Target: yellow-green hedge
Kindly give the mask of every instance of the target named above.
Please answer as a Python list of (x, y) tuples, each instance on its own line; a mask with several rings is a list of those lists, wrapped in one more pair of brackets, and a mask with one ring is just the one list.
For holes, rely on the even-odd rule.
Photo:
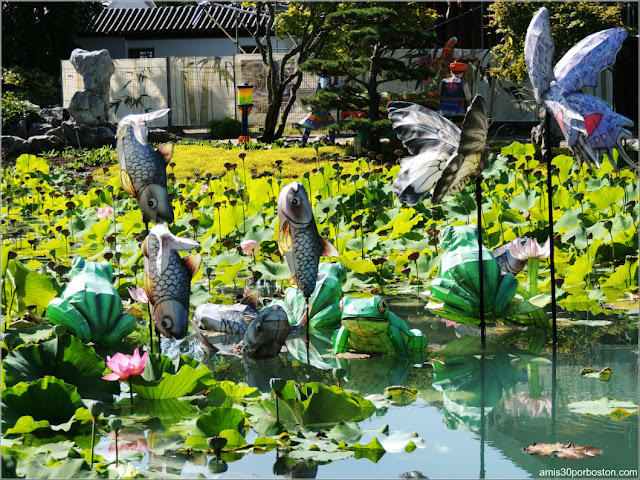
[[(260, 175), (267, 173), (277, 177), (279, 173), (275, 161), (281, 160), (282, 178), (296, 177), (317, 167), (317, 163), (312, 160), (316, 155), (316, 151), (313, 147), (303, 148), (274, 148), (266, 150), (255, 150), (227, 149), (208, 146), (188, 145), (175, 145), (172, 160), (175, 165), (172, 170), (169, 166), (167, 171), (176, 174), (176, 180), (192, 179), (197, 175), (204, 175), (209, 172), (214, 175), (220, 175), (226, 172), (225, 163), (236, 164), (238, 169), (242, 170), (242, 161), (239, 157), (239, 153), (247, 153), (244, 162), (247, 174)], [(329, 161), (331, 156), (335, 154), (344, 155), (345, 148), (341, 146), (324, 146), (319, 149), (321, 163)], [(110, 168), (108, 176), (118, 175), (120, 166), (116, 165)]]

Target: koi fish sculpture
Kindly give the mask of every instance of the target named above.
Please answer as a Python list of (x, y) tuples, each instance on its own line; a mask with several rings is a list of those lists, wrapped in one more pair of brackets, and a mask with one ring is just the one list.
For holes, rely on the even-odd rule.
[(278, 238), (278, 244), (280, 251), (284, 256), (292, 274), (291, 283), (296, 283), (306, 300), (314, 293), (318, 273), (320, 256), (338, 257), (339, 253), (331, 243), (321, 237), (318, 232), (314, 217), (313, 210), (306, 191), (301, 183), (296, 181), (288, 184), (281, 191), (278, 201), (278, 215), (280, 224)]
[[(285, 343), (292, 329), (289, 325), (288, 318), (284, 310), (279, 306), (275, 305), (262, 310), (258, 316), (251, 321), (244, 335), (242, 346), (242, 353), (243, 357), (258, 358), (269, 358), (277, 356)], [(299, 332), (300, 328), (294, 329)]]
[(623, 138), (629, 138), (631, 134), (626, 128), (634, 125), (630, 119), (615, 113), (605, 101), (580, 91), (585, 86), (596, 87), (601, 71), (614, 65), (617, 54), (627, 36), (627, 31), (623, 28), (612, 28), (591, 34), (576, 44), (552, 67), (554, 47), (548, 10), (543, 7), (533, 16), (526, 33), (524, 50), (525, 60), (537, 103), (543, 106), (557, 121), (570, 148), (576, 156), (578, 162), (585, 161), (599, 168), (602, 158), (606, 154), (614, 168), (618, 168), (613, 159), (613, 148), (617, 149), (619, 156), (635, 169), (640, 169), (627, 155), (621, 143)]
[(120, 172), (120, 181), (123, 189), (136, 199), (146, 225), (150, 222), (171, 224), (174, 219), (173, 209), (168, 195), (167, 184), (166, 165), (170, 162), (173, 152), (173, 144), (167, 143), (155, 150), (148, 144), (146, 123), (165, 115), (170, 109), (164, 109), (144, 114), (134, 114), (126, 116), (119, 122), (116, 133)]
[(230, 305), (206, 303), (196, 307), (193, 317), (193, 322), (199, 329), (223, 333), (238, 334), (244, 334), (250, 322), (260, 314), (257, 308), (259, 297), (259, 292), (255, 289), (246, 294), (239, 303)]
[(151, 316), (156, 326), (164, 336), (180, 339), (186, 335), (188, 328), (190, 285), (192, 277), (197, 273), (201, 263), (201, 254), (190, 254), (181, 259), (177, 251), (189, 251), (198, 247), (199, 243), (193, 240), (174, 236), (164, 224), (157, 224), (152, 227), (142, 246), (145, 267), (143, 285), (149, 300)]

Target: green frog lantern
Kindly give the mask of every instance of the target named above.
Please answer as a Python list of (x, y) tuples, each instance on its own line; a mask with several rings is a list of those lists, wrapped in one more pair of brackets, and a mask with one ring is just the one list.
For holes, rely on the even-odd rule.
[[(427, 309), (432, 313), (453, 321), (470, 324), (480, 324), (480, 309), (478, 243), (477, 224), (470, 224), (461, 226), (448, 226), (442, 232), (440, 245), (443, 251), (441, 263), (436, 277), (431, 284), (430, 294), (433, 300), (427, 304)], [(485, 318), (490, 320), (501, 318), (509, 323), (532, 324), (541, 327), (548, 327), (548, 322), (541, 308), (548, 303), (548, 294), (543, 294), (532, 297), (524, 289), (520, 288), (516, 277), (511, 273), (502, 272), (500, 265), (492, 253), (483, 244), (482, 249), (483, 275), (483, 293)]]
[(353, 350), (363, 353), (375, 353), (404, 355), (425, 350), (427, 346), (427, 339), (419, 329), (409, 329), (405, 321), (390, 311), (386, 301), (379, 296), (366, 298), (360, 298), (344, 297), (341, 303), (342, 313), (341, 328), (335, 333), (333, 338), (334, 354), (343, 353), (349, 350)]
[(86, 261), (83, 257), (76, 257), (73, 261), (70, 274), (71, 280), (65, 289), (61, 297), (53, 299), (49, 304), (47, 310), (47, 316), (51, 323), (65, 326), (70, 333), (85, 342), (90, 341), (103, 344), (115, 344), (134, 330), (136, 323), (135, 317), (128, 313), (123, 313), (122, 301), (118, 293), (112, 284), (113, 272), (111, 264), (107, 261), (97, 262)]

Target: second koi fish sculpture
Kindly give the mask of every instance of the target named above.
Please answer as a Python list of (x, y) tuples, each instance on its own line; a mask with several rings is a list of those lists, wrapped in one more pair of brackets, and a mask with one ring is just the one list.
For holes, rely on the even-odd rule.
[(120, 181), (123, 189), (133, 197), (137, 199), (145, 224), (163, 222), (169, 224), (173, 222), (174, 216), (167, 189), (167, 183), (166, 166), (171, 159), (173, 152), (173, 144), (167, 143), (155, 150), (148, 144), (146, 123), (166, 114), (170, 109), (164, 109), (144, 114), (138, 114), (128, 115), (119, 122), (116, 135), (120, 169)]
[(193, 240), (174, 236), (165, 225), (159, 224), (152, 227), (142, 246), (145, 267), (144, 288), (148, 296), (151, 316), (156, 326), (164, 336), (180, 339), (187, 334), (189, 319), (189, 309), (190, 287), (191, 280), (200, 267), (202, 257), (198, 254), (190, 254), (182, 258), (177, 251), (189, 251), (198, 247), (199, 243)]
[(278, 238), (278, 245), (287, 262), (289, 268), (292, 274), (292, 283), (295, 282), (307, 301), (315, 289), (320, 256), (338, 257), (339, 253), (333, 245), (319, 235), (315, 221), (313, 210), (306, 191), (301, 183), (296, 181), (288, 184), (281, 191), (278, 201), (278, 214), (280, 224)]

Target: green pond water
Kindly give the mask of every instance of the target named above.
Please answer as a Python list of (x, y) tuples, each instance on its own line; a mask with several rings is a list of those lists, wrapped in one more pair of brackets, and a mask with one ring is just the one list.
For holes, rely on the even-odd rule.
[[(270, 360), (248, 361), (233, 355), (219, 355), (206, 359), (190, 336), (180, 342), (164, 338), (161, 352), (169, 356), (184, 354), (196, 356), (212, 369), (215, 379), (246, 383), (268, 393), (271, 376), (303, 382), (318, 381), (328, 385), (337, 383), (328, 366), (341, 366), (348, 373), (340, 386), (363, 395), (380, 394), (389, 385), (401, 385), (418, 391), (405, 405), (392, 405), (358, 424), (363, 431), (377, 430), (388, 424), (388, 433), (366, 433), (357, 441), (364, 446), (376, 437), (387, 452), (375, 462), (367, 458), (351, 458), (325, 463), (301, 460), (285, 467), (281, 452), (275, 450), (262, 454), (248, 454), (226, 464), (226, 471), (217, 472), (215, 456), (201, 454), (187, 455), (169, 449), (161, 456), (146, 449), (163, 442), (163, 428), (123, 434), (121, 447), (140, 450), (143, 458), (132, 462), (140, 468), (190, 477), (225, 478), (465, 478), (526, 478), (551, 476), (550, 469), (566, 477), (638, 477), (638, 413), (622, 418), (573, 412), (571, 403), (607, 398), (638, 403), (638, 338), (633, 316), (626, 312), (608, 317), (558, 311), (558, 338), (554, 354), (552, 332), (489, 327), (485, 354), (481, 354), (479, 328), (463, 325), (455, 328), (425, 313), (422, 302), (409, 297), (387, 296), (391, 310), (427, 335), (430, 347), (427, 356), (406, 358), (388, 356), (338, 359), (329, 354), (329, 334), (311, 340), (321, 354), (326, 369), (316, 368), (285, 353)], [(522, 447), (535, 443), (559, 442), (593, 446), (602, 450), (602, 454), (592, 458), (570, 460), (525, 454)], [(612, 369), (609, 381), (579, 376), (584, 367)], [(103, 437), (96, 451), (109, 459), (114, 456), (112, 437)], [(215, 336), (211, 342), (226, 350), (241, 337)], [(410, 453), (404, 450), (409, 440), (416, 440), (416, 449)], [(245, 437), (250, 442), (258, 436), (250, 430)], [(426, 361), (438, 362), (433, 357), (440, 357), (438, 369)]]

